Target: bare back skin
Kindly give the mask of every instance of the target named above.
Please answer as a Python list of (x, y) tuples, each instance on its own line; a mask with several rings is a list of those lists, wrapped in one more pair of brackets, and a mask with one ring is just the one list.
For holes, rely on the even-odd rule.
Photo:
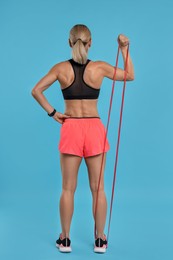
[[(65, 100), (65, 110), (64, 114), (69, 115), (73, 117), (90, 117), (99, 116), (98, 110), (97, 109), (97, 105), (98, 99), (83, 99), (79, 100)], [(86, 68), (84, 72), (83, 78), (86, 83), (87, 84), (92, 87), (98, 89), (100, 89), (103, 79), (101, 75), (101, 71), (99, 71), (99, 62), (96, 62), (90, 61)], [(59, 70), (58, 79), (59, 80), (61, 89), (64, 89), (71, 85), (74, 80), (74, 73), (73, 69), (71, 65), (68, 61), (66, 61), (59, 64), (57, 69)]]

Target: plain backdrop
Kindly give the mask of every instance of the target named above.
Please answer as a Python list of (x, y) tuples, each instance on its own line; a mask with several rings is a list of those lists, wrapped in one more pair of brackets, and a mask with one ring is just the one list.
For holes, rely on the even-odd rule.
[[(114, 0), (90, 0), (86, 1), (74, 0), (48, 0), (8, 1), (0, 0), (0, 7), (0, 121), (0, 258), (4, 260), (12, 259), (17, 260), (89, 259), (148, 260), (173, 259), (171, 244), (173, 228), (172, 224), (173, 212), (173, 191), (172, 187), (173, 177), (172, 152), (173, 142), (172, 134), (173, 130), (172, 114), (173, 110), (172, 63), (173, 56), (172, 47), (173, 36), (172, 29), (173, 20), (172, 16), (173, 4), (171, 0), (120, 1)], [(94, 233), (94, 224), (92, 216), (92, 199), (90, 191), (86, 166), (83, 159), (78, 176), (78, 185), (75, 195), (75, 206), (70, 235), (72, 242), (72, 253), (67, 255), (61, 254), (55, 246), (55, 242), (61, 231), (59, 212), (59, 201), (61, 193), (61, 176), (58, 146), (61, 125), (53, 119), (47, 116), (46, 112), (31, 95), (31, 90), (35, 85), (56, 63), (71, 58), (71, 50), (68, 44), (69, 30), (77, 23), (86, 24), (91, 30), (93, 43), (88, 58), (94, 60), (103, 60), (115, 66), (117, 47), (117, 37), (121, 32), (130, 38), (130, 54), (134, 64), (135, 72), (135, 80), (127, 83), (125, 98), (117, 174), (108, 249), (105, 255), (98, 255), (93, 252)], [(107, 196), (109, 216), (110, 199), (111, 193), (120, 105), (123, 82), (117, 82), (114, 93), (108, 136), (111, 148), (107, 155), (105, 174), (105, 189)], [(98, 105), (98, 109), (102, 122), (106, 125), (112, 85), (112, 80), (105, 79), (102, 85)], [(60, 112), (64, 113), (64, 102), (59, 84), (57, 81), (44, 93), (50, 104)], [(122, 55), (118, 66), (123, 68)], [(105, 229), (107, 235), (108, 220)]]

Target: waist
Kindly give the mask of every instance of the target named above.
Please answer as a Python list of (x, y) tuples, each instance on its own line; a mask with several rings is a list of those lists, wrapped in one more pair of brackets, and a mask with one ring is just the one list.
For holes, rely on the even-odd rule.
[(100, 117), (99, 112), (98, 114), (97, 104), (97, 100), (72, 100), (69, 100), (65, 101), (65, 112), (64, 114), (70, 115), (70, 117), (74, 118), (78, 117), (79, 118), (90, 117), (88, 118), (95, 117)]
[(91, 117), (73, 117), (65, 118), (64, 120), (77, 119), (91, 119), (94, 118), (92, 119), (96, 118), (100, 119), (100, 117), (98, 116), (95, 116)]
[(72, 124), (72, 123), (75, 124), (81, 124), (79, 125), (84, 127), (88, 125), (89, 124), (94, 124), (101, 121), (101, 118), (99, 117), (69, 117), (71, 118), (66, 118), (63, 120), (63, 124), (69, 124), (67, 123)]

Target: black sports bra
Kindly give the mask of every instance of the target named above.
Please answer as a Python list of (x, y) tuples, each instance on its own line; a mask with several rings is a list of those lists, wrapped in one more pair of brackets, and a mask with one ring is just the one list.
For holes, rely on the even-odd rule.
[(65, 88), (66, 89), (61, 89), (62, 91), (63, 96), (65, 100), (74, 99), (97, 99), (99, 95), (100, 89), (97, 89), (90, 86), (85, 83), (83, 77), (84, 72), (87, 65), (90, 61), (91, 60), (87, 60), (86, 64), (80, 64), (76, 62), (72, 59), (68, 60), (71, 64), (73, 68), (74, 74), (74, 80), (71, 85)]

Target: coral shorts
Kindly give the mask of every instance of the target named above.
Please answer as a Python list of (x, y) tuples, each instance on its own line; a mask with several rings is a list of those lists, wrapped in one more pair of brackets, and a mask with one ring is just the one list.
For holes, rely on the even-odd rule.
[[(59, 151), (62, 153), (72, 154), (77, 156), (84, 157), (93, 156), (101, 153), (106, 152), (110, 149), (110, 146), (107, 137), (105, 142), (106, 130), (106, 129), (104, 125), (99, 117), (77, 117), (79, 118), (73, 117), (70, 118), (66, 118), (63, 123), (60, 129), (60, 140), (58, 146)], [(104, 147), (104, 141), (105, 143), (105, 150)]]

